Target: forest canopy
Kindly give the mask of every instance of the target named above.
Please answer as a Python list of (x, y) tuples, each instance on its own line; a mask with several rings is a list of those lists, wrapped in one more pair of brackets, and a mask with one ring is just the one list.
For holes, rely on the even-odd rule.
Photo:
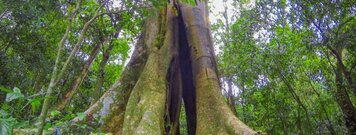
[(47, 134), (94, 134), (98, 133), (129, 134), (190, 134), (206, 134), (211, 127), (217, 127), (209, 133), (234, 134), (240, 133), (277, 134), (329, 134), (333, 135), (356, 134), (356, 2), (351, 0), (218, 0), (211, 1), (189, 0), (148, 1), (133, 0), (0, 0), (0, 134), (42, 134), (42, 130)]

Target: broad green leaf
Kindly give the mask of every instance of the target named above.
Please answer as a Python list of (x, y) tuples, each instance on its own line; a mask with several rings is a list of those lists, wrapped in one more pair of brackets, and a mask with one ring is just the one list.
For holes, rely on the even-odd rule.
[(52, 124), (48, 122), (47, 122), (44, 127), (45, 130), (47, 130), (52, 127)]
[(39, 98), (35, 98), (37, 99), (29, 99), (29, 101), (31, 105), (32, 111), (34, 112), (40, 107), (41, 103)]
[(11, 134), (11, 125), (9, 120), (7, 119), (0, 119), (0, 134), (2, 135), (6, 135)]
[(15, 118), (9, 117), (11, 118), (8, 118), (0, 119), (0, 134), (3, 135), (11, 135), (12, 133), (13, 124), (14, 125), (17, 123)]
[(14, 86), (13, 92), (9, 93), (7, 93), (6, 98), (6, 102), (9, 102), (15, 99), (22, 98), (24, 98), (24, 96), (21, 92), (19, 88), (15, 87)]
[(0, 86), (0, 90), (1, 90), (8, 93), (13, 92), (11, 90), (6, 88), (2, 86)]

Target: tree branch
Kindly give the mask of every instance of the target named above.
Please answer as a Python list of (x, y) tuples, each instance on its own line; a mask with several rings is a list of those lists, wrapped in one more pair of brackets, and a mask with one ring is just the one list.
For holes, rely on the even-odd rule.
[(57, 84), (62, 77), (64, 73), (68, 68), (70, 66), (68, 66), (71, 61), (73, 58), (76, 52), (77, 52), (81, 45), (83, 40), (84, 40), (85, 34), (89, 27), (93, 22), (94, 20), (100, 16), (99, 12), (106, 3), (109, 0), (107, 0), (101, 4), (101, 5), (96, 11), (94, 15), (90, 20), (85, 23), (80, 33), (79, 38), (76, 44), (71, 52), (69, 56), (66, 60), (61, 70), (58, 75), (54, 84)]

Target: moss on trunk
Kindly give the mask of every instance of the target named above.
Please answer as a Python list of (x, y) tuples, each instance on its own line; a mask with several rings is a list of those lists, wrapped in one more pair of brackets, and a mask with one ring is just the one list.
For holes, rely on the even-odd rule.
[(172, 10), (172, 6), (168, 6), (160, 12), (158, 19), (156, 19), (151, 23), (150, 27), (159, 26), (155, 28), (158, 33), (156, 36), (156, 43), (150, 44), (150, 52), (148, 60), (141, 76), (133, 90), (128, 103), (126, 110), (124, 124), (123, 134), (164, 134), (165, 130), (164, 128), (165, 124), (164, 117), (165, 113), (165, 109), (166, 97), (168, 88), (168, 84), (166, 79), (168, 74), (170, 64), (175, 54), (176, 50), (176, 42), (174, 38), (176, 30), (175, 20), (175, 16)]
[[(146, 63), (148, 56), (148, 50), (146, 45), (150, 41), (148, 36), (150, 31), (145, 30), (147, 31), (143, 31), (135, 47), (132, 57), (130, 61), (125, 68), (121, 75), (120, 79), (115, 83), (104, 93), (100, 99), (85, 111), (86, 117), (84, 122), (88, 124), (96, 126), (100, 126), (101, 130), (105, 132), (110, 132), (112, 133), (121, 132), (123, 124), (125, 109), (131, 92), (141, 74), (142, 70)], [(80, 122), (78, 118), (76, 118), (71, 121), (76, 122)]]

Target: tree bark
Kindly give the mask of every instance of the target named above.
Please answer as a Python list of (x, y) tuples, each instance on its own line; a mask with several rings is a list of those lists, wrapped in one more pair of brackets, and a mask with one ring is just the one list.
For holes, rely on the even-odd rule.
[(58, 44), (58, 47), (56, 57), (55, 65), (54, 65), (51, 77), (50, 82), (46, 91), (46, 94), (43, 103), (39, 119), (40, 124), (38, 130), (37, 135), (41, 135), (43, 131), (45, 124), (45, 122), (47, 115), (49, 107), (50, 97), (54, 88), (56, 85), (56, 79), (58, 79), (61, 77), (57, 75), (58, 67), (58, 65), (60, 61), (61, 51), (64, 45), (64, 44), (68, 37), (69, 33), (71, 29), (71, 24), (80, 7), (81, 1), (82, 0), (78, 0), (74, 10), (71, 14), (68, 19), (68, 24), (66, 28), (66, 30), (63, 36)]
[(196, 87), (196, 109), (197, 121), (196, 134), (254, 134), (255, 132), (235, 117), (233, 113), (224, 100), (220, 92), (220, 86), (216, 66), (214, 52), (213, 50), (209, 26), (208, 17), (207, 6), (205, 2), (200, 2), (194, 7), (181, 4), (180, 9), (187, 34), (189, 47), (190, 47), (192, 67), (194, 83)]
[(113, 47), (113, 38), (115, 38), (119, 36), (119, 32), (122, 30), (118, 30), (117, 34), (114, 34), (114, 36), (111, 36), (108, 48), (104, 51), (103, 49), (103, 57), (99, 65), (99, 68), (97, 78), (97, 83), (95, 87), (94, 92), (92, 104), (94, 104), (100, 97), (102, 92), (101, 91), (102, 87), (104, 83), (104, 81), (105, 67), (108, 61), (110, 56), (110, 52), (112, 51)]
[(76, 76), (76, 77), (72, 83), (68, 90), (66, 90), (66, 93), (62, 99), (60, 99), (60, 100), (56, 106), (56, 109), (59, 110), (63, 110), (66, 106), (71, 100), (73, 96), (77, 91), (77, 90), (80, 85), (82, 81), (86, 76), (92, 63), (94, 60), (100, 49), (100, 47), (104, 44), (103, 42), (105, 41), (100, 41), (100, 43), (99, 43), (95, 46), (91, 52), (89, 57), (84, 63), (80, 74)]
[[(353, 80), (351, 74), (347, 69), (343, 62), (342, 54), (343, 48), (337, 47), (334, 49), (330, 46), (327, 46), (327, 47), (334, 55), (336, 59), (337, 65), (339, 67), (337, 67), (338, 72), (342, 73), (342, 74), (345, 78), (349, 85), (349, 86), (353, 93), (354, 94), (356, 95), (356, 84)], [(342, 46), (340, 45), (335, 45), (338, 46)]]
[[(353, 105), (351, 100), (345, 87), (343, 75), (343, 72), (344, 68), (342, 64), (342, 57), (340, 56), (336, 63), (335, 79), (336, 83), (336, 90), (334, 96), (336, 100), (339, 105), (344, 116), (345, 124), (348, 130), (349, 134), (356, 134), (356, 111), (354, 106)], [(341, 50), (338, 51), (341, 52)]]
[[(145, 45), (153, 43), (153, 38), (149, 36), (151, 35), (150, 30), (148, 25), (146, 23), (145, 27), (146, 29), (143, 30), (136, 45), (135, 46), (134, 51), (131, 58), (129, 62), (123, 71), (121, 75), (119, 80), (114, 83), (101, 97), (97, 102), (90, 107), (84, 112), (86, 115), (85, 122), (89, 124), (96, 124), (95, 121), (99, 121), (101, 131), (121, 134), (123, 126), (124, 115), (127, 102), (132, 90), (136, 84), (137, 81), (140, 76), (144, 66), (145, 66), (148, 56), (148, 47)], [(81, 122), (77, 117), (71, 121), (76, 122)]]
[[(135, 47), (135, 51), (129, 63), (125, 69), (119, 81), (112, 86), (103, 96), (100, 100), (91, 107), (85, 113), (87, 116), (87, 122), (99, 117), (102, 131), (118, 134), (179, 134), (179, 113), (181, 105), (181, 99), (183, 99), (187, 116), (188, 133), (192, 135), (197, 134), (255, 134), (256, 132), (251, 129), (239, 120), (233, 113), (225, 101), (220, 91), (220, 87), (212, 44), (207, 14), (206, 2), (198, 2), (197, 6), (193, 6), (177, 3), (169, 4), (158, 13), (157, 15), (146, 20), (143, 33)], [(77, 118), (72, 121), (80, 121)]]

